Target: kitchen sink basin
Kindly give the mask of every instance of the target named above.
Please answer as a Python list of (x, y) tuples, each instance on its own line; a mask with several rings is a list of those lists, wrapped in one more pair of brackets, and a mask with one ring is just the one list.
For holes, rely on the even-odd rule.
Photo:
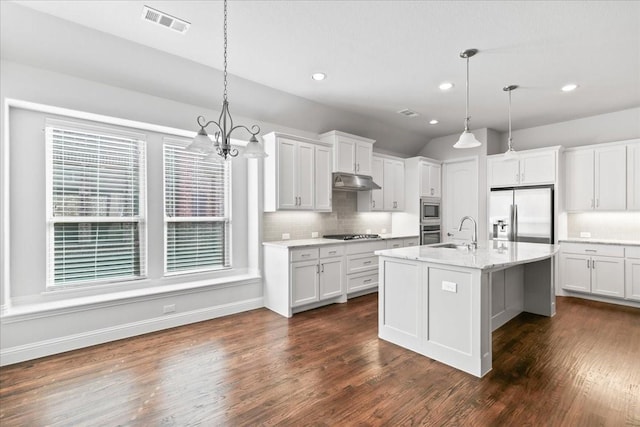
[(468, 250), (468, 246), (464, 244), (458, 244), (447, 242), (444, 243), (430, 244), (429, 247), (436, 248), (459, 249), (457, 250)]

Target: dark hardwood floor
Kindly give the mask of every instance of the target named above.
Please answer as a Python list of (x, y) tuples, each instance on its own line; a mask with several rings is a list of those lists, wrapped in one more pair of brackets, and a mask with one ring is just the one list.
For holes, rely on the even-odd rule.
[(375, 294), (285, 318), (262, 309), (0, 368), (0, 426), (81, 426), (108, 425), (173, 426), (310, 425), (601, 426), (640, 425), (640, 310), (570, 298), (558, 298), (556, 318), (522, 314), (494, 333), (492, 371), (481, 380), (377, 338), (377, 298)]

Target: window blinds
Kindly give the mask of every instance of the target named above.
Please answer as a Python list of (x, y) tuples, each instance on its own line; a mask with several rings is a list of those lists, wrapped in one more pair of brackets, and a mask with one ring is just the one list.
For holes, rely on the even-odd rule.
[(46, 136), (48, 153), (49, 269), (48, 284), (53, 285), (74, 284), (107, 280), (127, 280), (145, 275), (145, 266), (143, 254), (144, 185), (145, 167), (144, 143), (141, 138), (123, 136), (117, 133), (87, 131), (80, 129), (48, 126)]
[(166, 233), (165, 240), (166, 250), (165, 269), (167, 273), (194, 272), (230, 267), (230, 217), (229, 213), (230, 173), (230, 163), (205, 161), (202, 154), (189, 152), (185, 149), (187, 142), (165, 139), (164, 148), (164, 165), (165, 215)]

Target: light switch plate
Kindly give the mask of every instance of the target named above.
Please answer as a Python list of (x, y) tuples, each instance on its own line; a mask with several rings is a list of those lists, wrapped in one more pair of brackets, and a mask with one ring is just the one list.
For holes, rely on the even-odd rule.
[(290, 238), (290, 234), (288, 233), (283, 233), (282, 235), (282, 239), (285, 240), (291, 239)]
[(457, 283), (454, 282), (444, 281), (442, 283), (442, 290), (450, 292), (457, 293)]
[(591, 237), (591, 233), (589, 232), (580, 232), (580, 237), (583, 238), (589, 238)]

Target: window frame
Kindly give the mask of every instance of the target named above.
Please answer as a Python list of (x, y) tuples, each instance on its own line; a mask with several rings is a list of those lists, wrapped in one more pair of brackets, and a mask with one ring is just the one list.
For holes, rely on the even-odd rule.
[[(224, 200), (224, 209), (225, 215), (221, 217), (193, 216), (189, 217), (169, 217), (167, 214), (167, 193), (166, 189), (167, 177), (167, 153), (166, 149), (167, 145), (181, 146), (186, 148), (191, 142), (191, 139), (187, 139), (174, 136), (163, 136), (162, 141), (162, 205), (163, 227), (163, 275), (166, 277), (181, 276), (225, 271), (233, 269), (233, 236), (232, 193), (233, 180), (231, 179), (233, 171), (232, 163), (229, 159), (224, 161), (226, 166), (225, 175), (226, 186)], [(180, 223), (182, 222), (222, 222), (224, 225), (224, 248), (223, 246), (224, 258), (228, 261), (228, 265), (198, 268), (186, 270), (168, 270), (169, 260), (169, 223)], [(203, 154), (197, 153), (193, 153), (193, 157), (207, 157)], [(221, 220), (214, 218), (224, 218)]]
[[(91, 289), (105, 285), (124, 284), (149, 278), (147, 240), (148, 233), (147, 226), (148, 222), (147, 213), (147, 135), (143, 133), (130, 131), (121, 129), (115, 125), (106, 124), (95, 125), (69, 120), (64, 120), (46, 117), (44, 132), (46, 180), (45, 188), (46, 206), (46, 279), (45, 291), (49, 292), (67, 289)], [(138, 140), (138, 215), (127, 216), (54, 216), (53, 207), (53, 139), (50, 133), (52, 128), (57, 128), (74, 132), (101, 134), (122, 138)], [(70, 224), (72, 223), (132, 223), (138, 225), (138, 230), (140, 274), (135, 276), (111, 277), (100, 279), (92, 279), (55, 284), (55, 224)]]

